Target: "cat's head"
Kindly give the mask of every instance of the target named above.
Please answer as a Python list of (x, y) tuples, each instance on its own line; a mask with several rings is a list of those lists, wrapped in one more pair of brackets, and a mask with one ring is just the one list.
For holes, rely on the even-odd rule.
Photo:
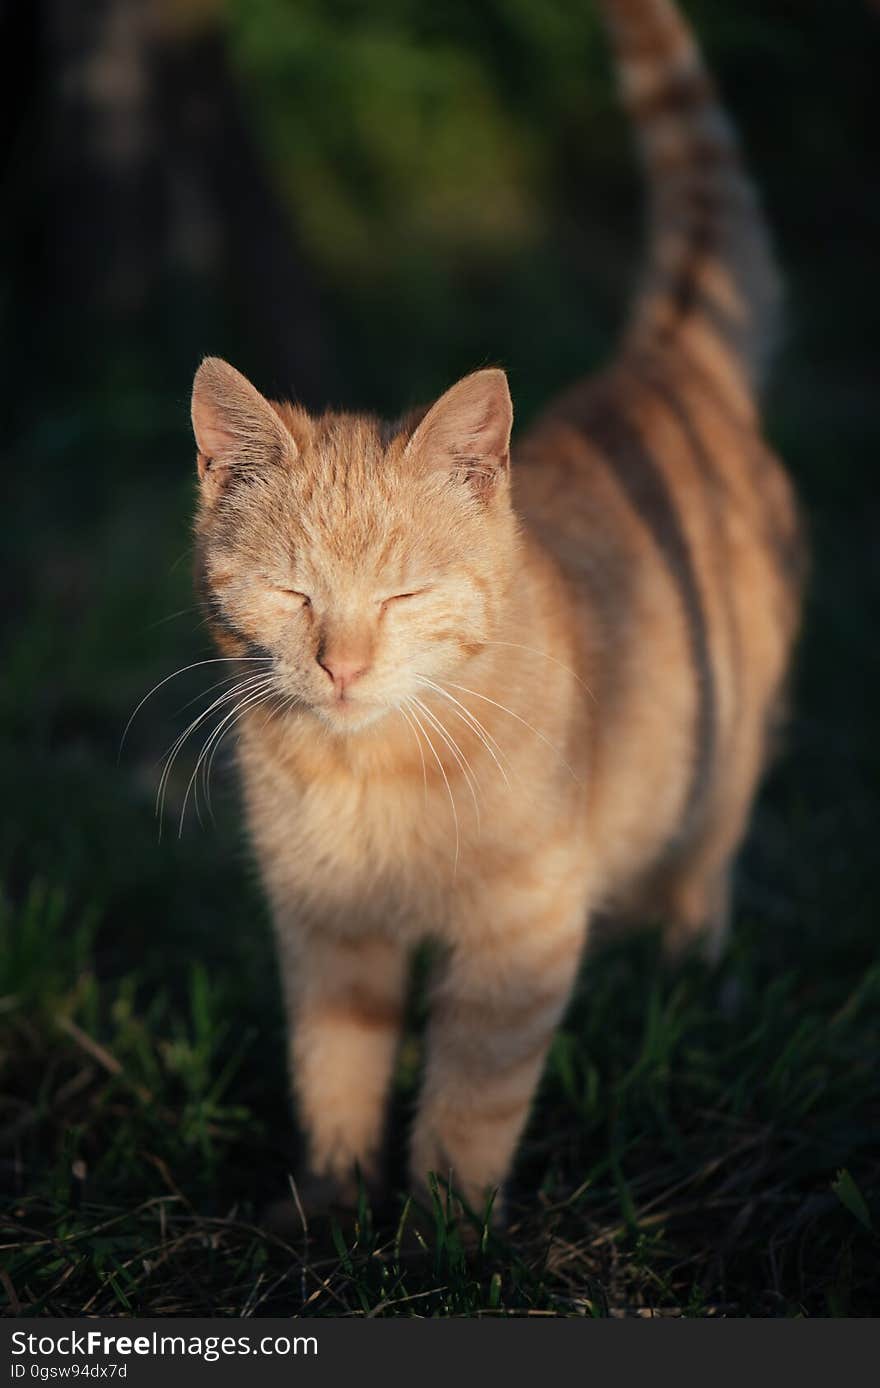
[(512, 409), (505, 373), (496, 369), (482, 370), (459, 381), (427, 411), (391, 430), (372, 417), (344, 414), (311, 417), (297, 406), (270, 404), (234, 367), (209, 357), (195, 376), (192, 407), (200, 483), (198, 521), (200, 581), (220, 646), (230, 655), (270, 657), (274, 690), (342, 732), (360, 728), (430, 688), (424, 681), (453, 680), (490, 640), (513, 575), (517, 531), (509, 498), (509, 455)]

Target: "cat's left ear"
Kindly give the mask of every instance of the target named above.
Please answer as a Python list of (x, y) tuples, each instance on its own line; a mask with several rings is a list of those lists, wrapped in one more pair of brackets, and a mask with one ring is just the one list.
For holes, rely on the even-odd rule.
[(292, 435), (272, 406), (242, 374), (222, 359), (209, 357), (202, 362), (194, 378), (192, 398), (192, 421), (198, 452), (198, 470), (204, 493), (210, 499), (219, 494), (238, 473), (268, 464), (290, 463), (297, 457), (297, 446)]
[(508, 476), (513, 410), (506, 375), (501, 369), (493, 368), (475, 372), (456, 383), (434, 404), (417, 427), (406, 446), (405, 455), (421, 458), (428, 466), (440, 468), (464, 477), (480, 497), (486, 500)]

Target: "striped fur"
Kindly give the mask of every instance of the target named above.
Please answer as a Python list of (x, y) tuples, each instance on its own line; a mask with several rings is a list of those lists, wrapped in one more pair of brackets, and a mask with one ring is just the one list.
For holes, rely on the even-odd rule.
[(730, 392), (738, 388), (744, 404), (761, 376), (776, 337), (781, 286), (764, 221), (742, 161), (737, 135), (724, 111), (694, 38), (671, 0), (602, 0), (615, 50), (623, 99), (633, 122), (647, 178), (650, 201), (650, 240), (646, 271), (627, 336), (628, 349), (670, 341), (690, 349)]
[(357, 1172), (379, 1179), (384, 1105), (401, 1029), (412, 947), (430, 937), (441, 946), (431, 988), (424, 1083), (412, 1137), (412, 1183), (420, 1190), (433, 1170), (477, 1208), (504, 1183), (595, 912), (664, 922), (673, 948), (703, 933), (717, 951), (728, 918), (731, 869), (765, 760), (796, 632), (802, 559), (796, 508), (787, 477), (759, 436), (755, 391), (777, 299), (772, 256), (735, 144), (689, 33), (668, 0), (606, 0), (624, 90), (644, 153), (653, 205), (646, 279), (614, 365), (555, 400), (508, 459), (512, 410), (503, 372), (480, 371), (395, 426), (354, 414), (315, 417), (266, 401), (229, 365), (210, 359), (198, 370), (192, 403), (202, 490), (198, 517), (199, 585), (221, 651), (266, 662), (235, 715), (248, 826), (275, 920), (290, 1030), (290, 1070), (316, 1191), (350, 1200)]

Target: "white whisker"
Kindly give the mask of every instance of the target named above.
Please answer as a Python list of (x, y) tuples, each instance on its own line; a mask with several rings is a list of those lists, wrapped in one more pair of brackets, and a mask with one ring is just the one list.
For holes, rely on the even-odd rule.
[(526, 720), (509, 708), (497, 701), (468, 688), (449, 681), (451, 687), (461, 692), (468, 694), (492, 705), (513, 718), (524, 726), (549, 747), (560, 759), (575, 780), (580, 784), (580, 779), (574, 770), (557, 747), (542, 733)]
[(167, 787), (174, 761), (188, 738), (212, 712), (250, 689), (261, 680), (265, 678), (264, 674), (255, 674), (244, 679), (232, 689), (226, 691), (215, 699), (208, 707), (200, 713), (174, 741), (165, 755), (165, 763), (157, 789), (156, 802), (156, 813), (159, 819), (161, 841), (161, 829), (164, 816), (164, 804)]
[[(163, 759), (173, 757), (188, 737), (212, 712), (254, 685), (266, 676), (262, 675), (251, 675), (240, 682), (232, 689), (227, 690), (212, 701), (210, 705), (200, 712), (175, 739), (163, 755)], [(162, 783), (160, 779), (159, 791)], [(166, 762), (166, 771), (168, 766)]]
[(194, 704), (221, 686), (230, 684), (239, 678), (241, 672), (237, 672), (214, 683), (205, 690), (195, 695), (174, 711), (174, 717), (177, 717)]
[(455, 833), (455, 850), (453, 872), (453, 876), (456, 876), (460, 850), (460, 834), (458, 817), (454, 799), (446, 772), (442, 762), (427, 732), (409, 700), (406, 700), (410, 713), (423, 735), (434, 758), (446, 787), (453, 816)]
[(167, 615), (147, 625), (144, 629), (145, 632), (149, 632), (157, 628), (183, 616), (199, 612), (201, 609), (201, 604), (196, 604), (189, 607)]
[(120, 757), (124, 746), (127, 735), (134, 720), (140, 710), (150, 697), (171, 680), (193, 669), (213, 663), (250, 662), (271, 663), (271, 657), (231, 657), (223, 656), (194, 662), (173, 672), (158, 682), (138, 703), (129, 718), (124, 729), (120, 742), (118, 757)]
[[(209, 780), (214, 758), (227, 733), (231, 732), (247, 711), (259, 707), (266, 696), (268, 689), (259, 689), (246, 696), (231, 712), (227, 714), (208, 736), (198, 756), (189, 785), (193, 787), (193, 797), (199, 822), (202, 823), (198, 792), (198, 773), (201, 766), (202, 791), (207, 810), (213, 822), (214, 816)], [(178, 838), (182, 835), (183, 822), (186, 806), (185, 794), (178, 834)]]
[[(186, 810), (189, 798), (197, 779), (200, 767), (207, 756), (233, 722), (250, 708), (261, 702), (271, 685), (271, 679), (246, 694), (209, 734), (198, 756), (184, 795), (178, 829), (178, 837), (182, 836)], [(197, 790), (194, 797), (197, 804)]]
[[(215, 744), (205, 765), (203, 773), (203, 779), (204, 791), (209, 812), (213, 819), (213, 811), (211, 803), (210, 780), (214, 762), (222, 737)], [(267, 696), (265, 700), (267, 711), (262, 724), (264, 729), (273, 714), (280, 711), (278, 707), (273, 707)], [(270, 676), (267, 694), (275, 693), (276, 697), (280, 697), (280, 693), (271, 688), (272, 681)], [(288, 707), (290, 701), (285, 701)], [(282, 708), (286, 706), (283, 702)]]
[(426, 767), (422, 745), (415, 726), (406, 712), (402, 707), (398, 706), (397, 712), (399, 712), (414, 736), (419, 753), (423, 777), (423, 785), (425, 802), (427, 805), (427, 776)]
[(466, 723), (482, 743), (495, 762), (506, 784), (510, 789), (510, 782), (507, 772), (494, 749), (510, 763), (503, 750), (492, 735), (470, 710), (440, 685), (423, 676), (417, 676), (418, 681), (446, 699), (454, 706), (454, 710), (462, 721)]
[(479, 803), (477, 797), (478, 782), (469, 762), (454, 739), (436, 715), (418, 698), (413, 695), (410, 702), (416, 706), (429, 721), (441, 737), (451, 752), (457, 763), (467, 784), (474, 806), (478, 833), (481, 832)]
[(575, 670), (565, 664), (549, 653), (530, 646), (519, 643), (486, 639), (481, 644), (504, 646), (525, 651), (542, 657), (552, 662), (574, 678), (588, 694), (593, 701), (597, 702), (595, 694)]
[[(224, 738), (238, 722), (243, 713), (258, 708), (264, 703), (268, 702), (268, 697), (273, 691), (273, 681), (270, 675), (262, 686), (255, 687), (244, 697), (233, 712), (236, 716), (231, 718), (227, 715), (219, 727), (210, 734), (200, 756), (202, 763), (202, 783), (206, 806), (213, 821), (214, 817), (210, 791), (210, 777), (215, 757)], [(195, 770), (198, 771), (198, 761)]]

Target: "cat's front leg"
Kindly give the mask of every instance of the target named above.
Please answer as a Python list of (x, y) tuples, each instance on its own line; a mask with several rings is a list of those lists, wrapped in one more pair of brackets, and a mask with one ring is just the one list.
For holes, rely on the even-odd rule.
[(408, 954), (401, 943), (380, 933), (337, 934), (330, 925), (314, 925), (305, 930), (292, 922), (278, 924), (277, 931), (289, 1035), (288, 1051), (290, 1075), (299, 1122), (305, 1139), (307, 1165), (302, 1179), (304, 1198), (314, 1211), (334, 1205), (352, 1206), (357, 1201), (359, 1176), (373, 1190), (378, 1182), (387, 1095), (402, 1024), (408, 975)]
[(431, 993), (424, 1084), (413, 1135), (410, 1164), (413, 1187), (424, 1198), (429, 1172), (452, 1185), (474, 1214), (481, 1218), (491, 1195), (496, 1219), (500, 1214), (504, 1182), (512, 1162), (553, 1035), (563, 1013), (576, 974), (586, 928), (587, 895), (580, 882), (520, 890), (510, 880), (483, 884), (460, 902), (455, 941), (438, 974)]

